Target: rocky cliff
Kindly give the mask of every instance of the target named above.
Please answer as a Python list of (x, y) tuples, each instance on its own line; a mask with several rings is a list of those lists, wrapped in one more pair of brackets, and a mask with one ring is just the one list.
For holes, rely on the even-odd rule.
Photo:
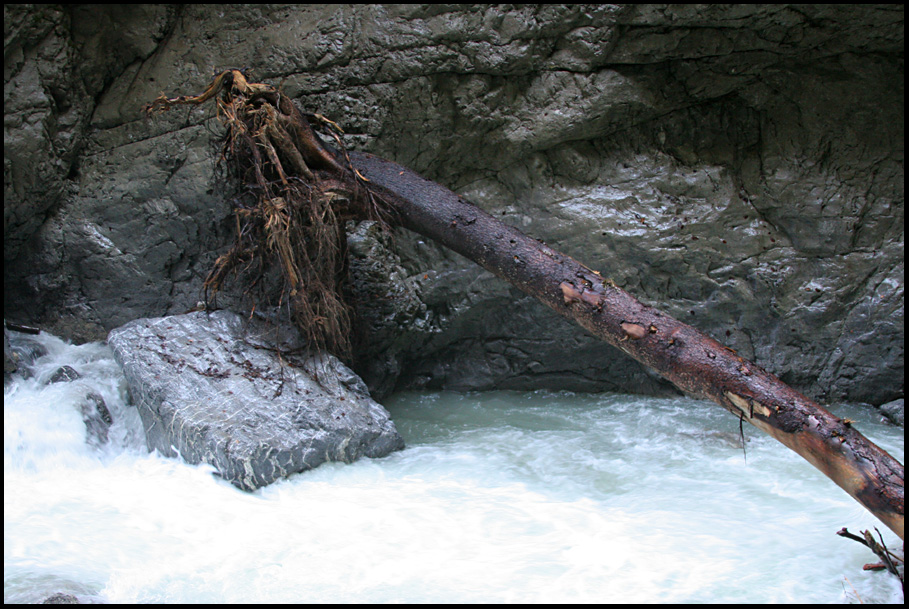
[[(250, 66), (256, 79), (280, 86), (306, 110), (321, 113), (344, 127), (348, 146), (395, 160), (461, 193), (491, 213), (611, 277), (626, 290), (721, 340), (812, 397), (882, 403), (903, 395), (903, 106), (904, 9), (897, 5), (558, 5), (513, 8), (479, 5), (318, 5), (314, 6), (158, 5), (75, 6), (5, 5), (4, 315), (78, 340), (97, 339), (131, 319), (185, 312), (197, 303), (206, 270), (232, 239), (233, 220), (213, 163), (219, 124), (210, 107), (178, 111), (150, 121), (140, 115), (141, 105), (161, 94), (198, 94), (218, 69)], [(397, 387), (530, 388), (664, 392), (671, 388), (630, 360), (458, 256), (403, 232), (387, 235), (365, 224), (350, 228), (352, 288), (363, 333), (356, 369), (379, 393)]]

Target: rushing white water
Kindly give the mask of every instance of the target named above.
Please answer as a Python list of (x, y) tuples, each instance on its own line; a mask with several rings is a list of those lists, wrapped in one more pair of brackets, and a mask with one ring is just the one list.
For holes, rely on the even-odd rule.
[[(383, 459), (326, 465), (248, 494), (212, 476), (209, 470), (145, 452), (138, 415), (125, 402), (125, 385), (108, 349), (99, 344), (75, 347), (43, 335), (49, 354), (40, 360), (36, 379), (15, 379), (4, 391), (4, 601), (36, 601), (58, 591), (94, 596), (113, 602), (803, 602), (902, 602), (898, 583), (886, 573), (861, 571), (874, 557), (863, 546), (834, 535), (844, 525), (854, 532), (877, 525), (889, 546), (899, 548), (899, 540), (827, 479), (793, 453), (745, 425), (747, 457), (735, 443), (739, 421), (713, 404), (691, 400), (543, 392), (419, 393), (394, 396), (387, 404), (409, 448)], [(107, 446), (90, 447), (77, 404), (88, 388), (103, 396), (115, 419)], [(837, 411), (897, 458), (903, 459), (903, 430), (882, 424), (866, 410)], [(46, 378), (65, 362), (85, 375), (76, 382), (45, 385)]]

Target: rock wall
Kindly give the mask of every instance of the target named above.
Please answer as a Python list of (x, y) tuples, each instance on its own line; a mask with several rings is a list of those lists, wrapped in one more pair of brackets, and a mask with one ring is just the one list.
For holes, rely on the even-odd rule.
[[(142, 5), (63, 8), (5, 5), (4, 315), (79, 340), (103, 338), (108, 330), (136, 318), (181, 313), (197, 304), (207, 268), (232, 238), (233, 222), (213, 165), (218, 124), (211, 107), (178, 111), (147, 121), (138, 110), (159, 94), (197, 94), (220, 68), (250, 66), (256, 79), (280, 86), (307, 110), (320, 112), (344, 126), (348, 146), (398, 161), (466, 196), (486, 210), (609, 276), (628, 291), (715, 336), (816, 399), (881, 403), (903, 396), (903, 66), (904, 16), (899, 5), (557, 5), (508, 8), (485, 6), (318, 5), (314, 6)], [(352, 288), (363, 330), (356, 368), (379, 394), (396, 387), (611, 389), (655, 394), (672, 390), (635, 363), (461, 258), (403, 232), (385, 235), (363, 224), (351, 229)]]

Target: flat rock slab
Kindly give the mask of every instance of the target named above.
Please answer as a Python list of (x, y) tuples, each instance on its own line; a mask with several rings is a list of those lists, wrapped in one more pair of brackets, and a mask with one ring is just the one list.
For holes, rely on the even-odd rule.
[[(362, 456), (378, 458), (405, 447), (385, 407), (371, 399), (364, 383), (335, 357), (326, 354), (307, 358), (290, 354), (301, 343), (295, 331), (246, 319), (226, 311), (135, 320), (111, 331), (107, 340), (124, 372), (132, 399), (144, 424), (148, 448), (196, 464), (203, 462), (213, 465), (221, 476), (243, 490), (254, 490), (290, 474), (310, 469), (328, 461), (352, 462)], [(277, 337), (284, 338), (279, 356)]]

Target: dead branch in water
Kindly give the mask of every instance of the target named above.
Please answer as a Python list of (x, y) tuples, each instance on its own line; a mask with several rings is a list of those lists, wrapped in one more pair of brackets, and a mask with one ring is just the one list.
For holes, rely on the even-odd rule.
[(865, 564), (864, 570), (878, 570), (885, 569), (898, 578), (904, 591), (904, 574), (900, 569), (904, 564), (904, 558), (897, 555), (888, 549), (879, 531), (875, 528), (880, 541), (875, 540), (873, 536), (869, 530), (862, 531), (862, 537), (852, 534), (845, 527), (836, 533), (838, 535), (856, 541), (869, 548), (881, 561), (879, 564)]

